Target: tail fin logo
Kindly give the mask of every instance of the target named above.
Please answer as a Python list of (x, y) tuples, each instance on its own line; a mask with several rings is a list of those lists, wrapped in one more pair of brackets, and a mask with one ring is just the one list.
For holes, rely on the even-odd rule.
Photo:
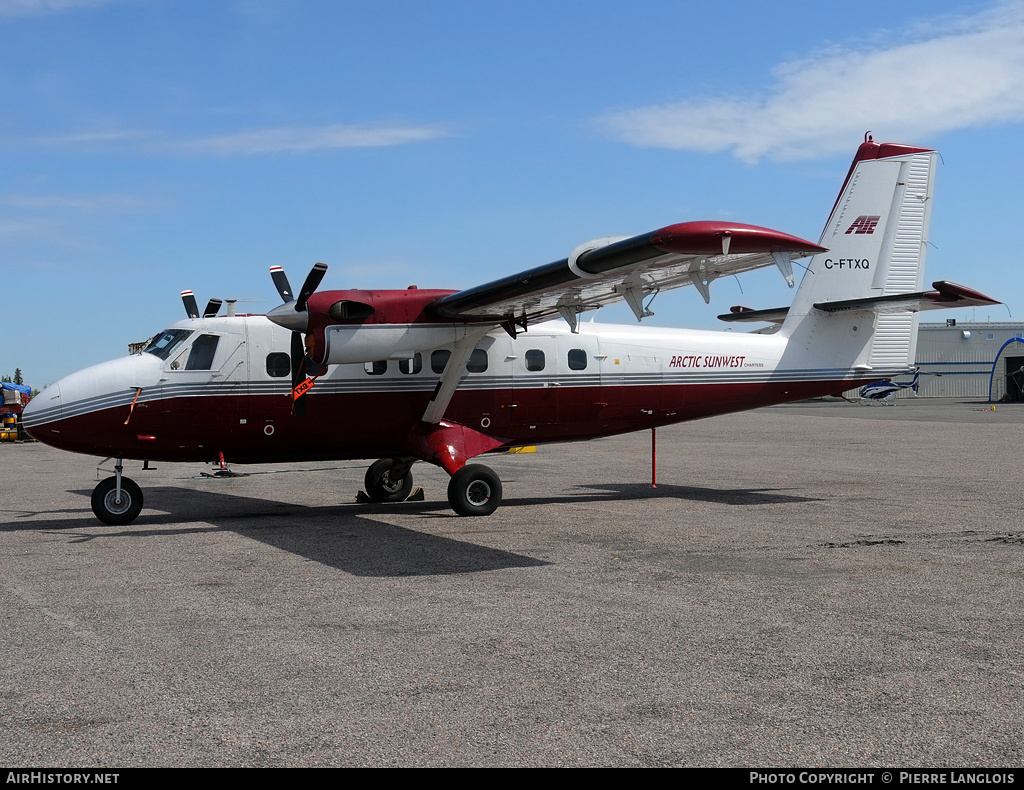
[(845, 233), (847, 235), (852, 233), (858, 235), (873, 234), (876, 226), (880, 220), (880, 216), (875, 216), (861, 215), (854, 221)]

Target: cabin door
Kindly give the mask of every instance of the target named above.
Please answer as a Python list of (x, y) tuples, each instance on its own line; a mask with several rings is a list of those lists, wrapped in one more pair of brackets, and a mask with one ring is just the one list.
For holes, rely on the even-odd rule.
[(528, 438), (548, 433), (551, 426), (558, 424), (561, 418), (562, 391), (558, 350), (554, 337), (538, 334), (534, 336), (522, 335), (512, 344), (505, 360), (511, 375), (511, 397), (505, 406), (509, 411), (509, 422), (518, 437)]

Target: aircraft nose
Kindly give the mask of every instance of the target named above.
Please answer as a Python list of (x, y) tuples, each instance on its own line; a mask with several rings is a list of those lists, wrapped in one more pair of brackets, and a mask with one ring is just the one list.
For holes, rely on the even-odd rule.
[(43, 424), (61, 419), (63, 412), (63, 404), (60, 381), (48, 386), (27, 404), (23, 411), (22, 424), (25, 429), (33, 438), (40, 439), (36, 432)]

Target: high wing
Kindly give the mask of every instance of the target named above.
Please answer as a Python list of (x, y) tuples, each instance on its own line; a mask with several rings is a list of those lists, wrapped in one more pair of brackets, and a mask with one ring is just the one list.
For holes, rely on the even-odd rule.
[(578, 314), (620, 300), (625, 300), (639, 319), (651, 314), (644, 306), (644, 299), (660, 291), (693, 284), (708, 303), (710, 282), (720, 277), (776, 264), (791, 286), (794, 282), (790, 260), (826, 251), (824, 247), (794, 236), (762, 227), (718, 221), (703, 221), (676, 224), (634, 237), (615, 237), (599, 239), (577, 247), (567, 258), (444, 297), (432, 305), (430, 311), (435, 317), (500, 323), (514, 336), (517, 326), (525, 330), (530, 324), (562, 317), (576, 330)]

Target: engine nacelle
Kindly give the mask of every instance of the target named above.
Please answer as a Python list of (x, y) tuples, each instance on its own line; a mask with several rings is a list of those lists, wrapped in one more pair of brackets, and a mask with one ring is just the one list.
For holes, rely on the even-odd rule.
[(467, 334), (468, 329), (465, 325), (443, 324), (364, 324), (360, 325), (333, 325), (325, 328), (324, 364), (342, 364), (363, 363), (391, 359), (410, 359), (417, 353), (452, 345)]
[(424, 290), (411, 288), (401, 291), (368, 291), (358, 290), (318, 292), (309, 297), (307, 310), (295, 311), (289, 303), (267, 314), (272, 321), (293, 331), (306, 333), (306, 349), (312, 360), (319, 365), (363, 363), (391, 359), (410, 359), (416, 353), (451, 344), (466, 334), (465, 324), (439, 320), (427, 313), (427, 308), (438, 299), (455, 292), (447, 290)]

